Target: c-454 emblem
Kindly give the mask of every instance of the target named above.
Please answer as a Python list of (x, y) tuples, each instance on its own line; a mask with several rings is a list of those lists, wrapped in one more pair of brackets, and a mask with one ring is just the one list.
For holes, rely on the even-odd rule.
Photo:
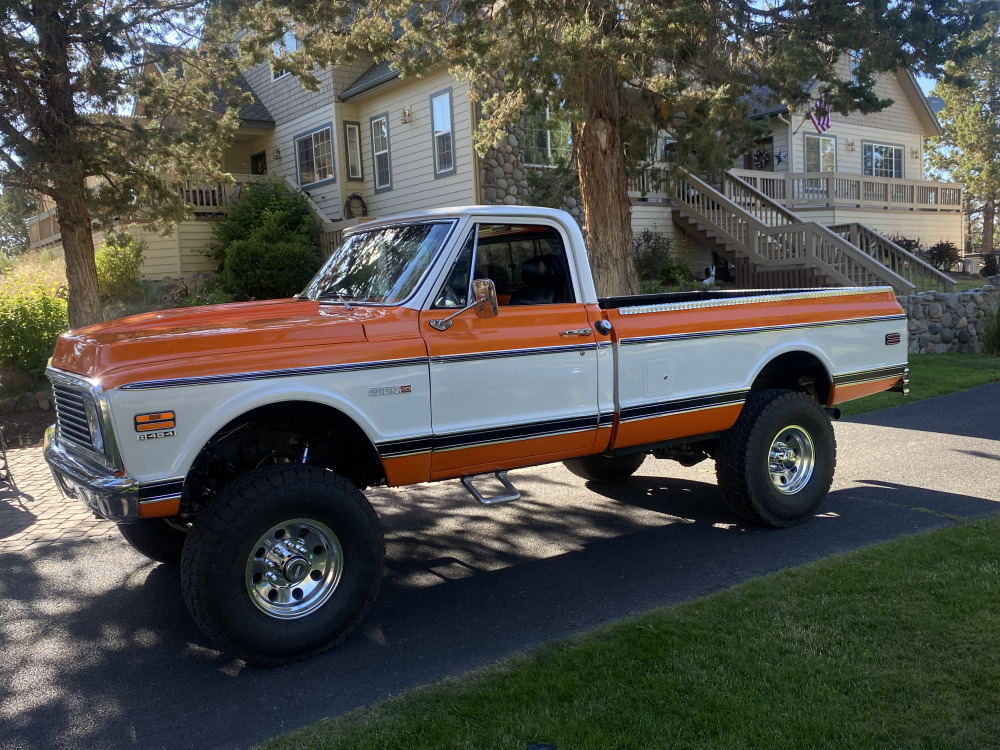
[(409, 385), (404, 385), (402, 386), (397, 386), (375, 387), (369, 388), (368, 393), (369, 396), (382, 396), (406, 394), (410, 394), (413, 388)]

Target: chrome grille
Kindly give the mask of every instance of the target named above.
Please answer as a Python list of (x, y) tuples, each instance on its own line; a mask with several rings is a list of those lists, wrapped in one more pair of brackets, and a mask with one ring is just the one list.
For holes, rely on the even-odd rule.
[(59, 438), (92, 451), (95, 450), (92, 442), (87, 419), (84, 396), (81, 390), (59, 383), (53, 382), (53, 391), (55, 403)]

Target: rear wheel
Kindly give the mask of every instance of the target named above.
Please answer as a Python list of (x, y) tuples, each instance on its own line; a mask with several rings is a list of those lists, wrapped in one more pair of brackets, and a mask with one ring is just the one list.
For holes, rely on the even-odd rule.
[(716, 461), (718, 484), (730, 509), (740, 517), (753, 522), (778, 527), (790, 526), (806, 520), (813, 515), (825, 498), (831, 485), (836, 462), (836, 443), (831, 423), (817, 401), (806, 393), (784, 390), (764, 390), (751, 393), (736, 424), (720, 438)]
[(377, 595), (383, 571), (385, 551), (379, 519), (363, 494), (345, 479), (319, 467), (285, 463), (253, 471), (233, 483), (200, 514), (185, 545), (181, 563), (182, 587), (189, 610), (202, 631), (228, 652), (253, 664), (280, 665), (316, 654), (340, 644), (355, 627)]
[(611, 457), (602, 455), (596, 455), (567, 460), (564, 464), (568, 470), (577, 476), (589, 481), (601, 483), (607, 483), (621, 481), (633, 475), (645, 460), (645, 453), (635, 453), (622, 456)]
[(174, 518), (146, 518), (127, 523), (118, 524), (119, 531), (124, 539), (140, 553), (153, 560), (176, 566), (180, 561), (182, 549), (188, 534), (188, 525)]

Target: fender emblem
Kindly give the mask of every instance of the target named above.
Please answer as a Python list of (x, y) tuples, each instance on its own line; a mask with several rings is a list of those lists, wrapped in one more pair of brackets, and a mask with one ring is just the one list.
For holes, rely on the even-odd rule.
[(377, 396), (381, 396), (407, 394), (411, 393), (412, 389), (411, 385), (404, 385), (402, 386), (372, 387), (368, 391), (368, 395), (372, 397)]
[(168, 430), (170, 431), (155, 432), (141, 433), (137, 436), (139, 441), (154, 440), (152, 439), (166, 438), (175, 436), (175, 430)]

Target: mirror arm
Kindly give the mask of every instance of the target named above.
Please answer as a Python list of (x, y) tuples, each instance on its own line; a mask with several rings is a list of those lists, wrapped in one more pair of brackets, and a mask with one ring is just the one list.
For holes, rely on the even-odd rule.
[(447, 331), (452, 325), (452, 320), (459, 315), (469, 310), (477, 307), (481, 307), (488, 303), (488, 300), (478, 299), (463, 308), (458, 310), (446, 318), (430, 320), (429, 323), (432, 328), (439, 331)]

